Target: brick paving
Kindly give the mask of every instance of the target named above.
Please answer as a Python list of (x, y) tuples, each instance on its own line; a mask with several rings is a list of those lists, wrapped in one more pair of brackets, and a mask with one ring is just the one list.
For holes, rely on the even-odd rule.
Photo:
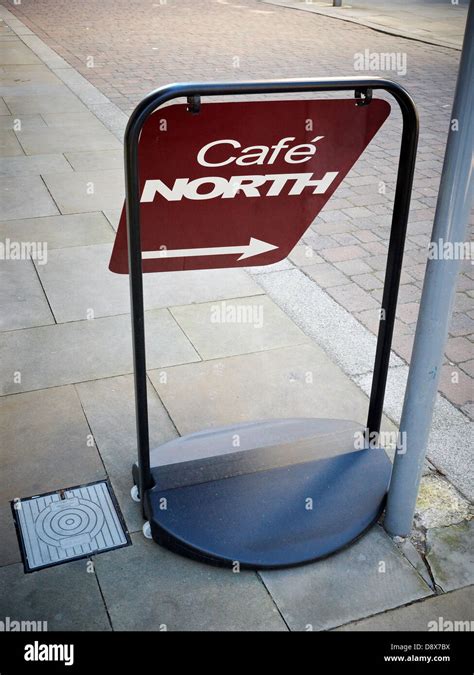
[[(407, 75), (401, 78), (395, 73), (365, 73), (396, 78), (412, 93), (420, 114), (421, 134), (393, 349), (405, 360), (409, 362), (442, 163), (459, 56), (459, 51), (395, 37), (326, 17), (260, 3), (256, 0), (155, 0), (83, 0), (78, 4), (65, 0), (22, 0), (20, 6), (1, 0), (17, 17), (127, 114), (145, 93), (160, 85), (179, 80), (242, 79), (365, 74), (354, 70), (354, 55), (369, 47), (371, 52), (403, 52), (407, 59)], [(394, 103), (392, 116), (302, 240), (317, 253), (297, 259), (300, 267), (372, 332), (377, 330), (377, 311), (385, 264), (400, 138), (400, 116)], [(474, 268), (465, 260), (459, 282), (440, 386), (441, 393), (472, 419), (473, 411)]]

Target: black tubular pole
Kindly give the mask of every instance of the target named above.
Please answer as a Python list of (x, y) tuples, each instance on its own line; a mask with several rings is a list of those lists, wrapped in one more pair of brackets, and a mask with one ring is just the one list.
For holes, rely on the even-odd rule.
[(418, 120), (416, 111), (403, 100), (403, 105), (399, 99), (403, 120), (403, 126), (402, 137), (389, 243), (380, 318), (367, 424), (368, 431), (378, 433), (380, 429), (391, 348), (404, 250), (415, 164), (418, 139)]
[(401, 147), (382, 305), (385, 316), (381, 317), (377, 345), (367, 426), (370, 431), (379, 432), (388, 367), (395, 315), (416, 153), (418, 134), (418, 116), (412, 99), (405, 89), (393, 81), (381, 78), (354, 77), (350, 78), (335, 78), (196, 83), (178, 83), (165, 86), (152, 92), (141, 101), (131, 115), (125, 133), (125, 166), (127, 227), (135, 388), (140, 497), (144, 508), (144, 492), (153, 485), (150, 464), (143, 290), (140, 221), (140, 188), (138, 154), (138, 143), (141, 130), (148, 116), (163, 104), (177, 98), (213, 96), (310, 93), (331, 91), (368, 90), (382, 90), (391, 94), (397, 101), (402, 111), (403, 127)]
[(124, 150), (125, 160), (126, 210), (130, 293), (132, 328), (132, 335), (137, 439), (138, 455), (138, 487), (143, 512), (145, 490), (152, 486), (150, 466), (148, 408), (145, 336), (145, 327), (141, 247), (140, 213), (138, 159), (138, 138), (140, 129), (130, 124), (131, 118), (126, 129)]

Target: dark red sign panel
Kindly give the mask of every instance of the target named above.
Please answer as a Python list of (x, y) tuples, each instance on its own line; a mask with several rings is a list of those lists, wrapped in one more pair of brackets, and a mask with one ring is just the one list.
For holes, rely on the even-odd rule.
[[(198, 114), (188, 113), (186, 104), (172, 105), (158, 110), (149, 117), (144, 126), (139, 141), (140, 186), (143, 272), (151, 272), (263, 265), (274, 263), (287, 257), (389, 115), (390, 107), (386, 100), (374, 99), (367, 105), (357, 106), (353, 99), (203, 103)], [(128, 273), (126, 222), (123, 210), (110, 263), (111, 272)]]

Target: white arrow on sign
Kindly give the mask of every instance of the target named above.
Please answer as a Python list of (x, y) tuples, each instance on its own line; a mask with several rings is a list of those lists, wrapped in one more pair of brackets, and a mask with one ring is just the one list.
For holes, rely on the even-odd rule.
[(237, 260), (241, 260), (255, 256), (278, 248), (278, 246), (271, 244), (255, 238), (251, 237), (248, 245), (206, 248), (176, 249), (173, 250), (165, 249), (153, 251), (142, 251), (142, 259), (176, 258), (185, 257), (192, 257), (218, 255), (241, 254)]

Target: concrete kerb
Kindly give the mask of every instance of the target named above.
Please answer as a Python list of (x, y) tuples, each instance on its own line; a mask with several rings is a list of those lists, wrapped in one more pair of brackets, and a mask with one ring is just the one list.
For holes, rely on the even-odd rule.
[(275, 5), (280, 7), (313, 13), (326, 17), (355, 24), (375, 31), (431, 45), (444, 47), (456, 50), (461, 52), (461, 46), (441, 39), (430, 37), (430, 38), (418, 36), (411, 32), (403, 30), (399, 28), (385, 26), (370, 21), (366, 18), (359, 18), (355, 16), (341, 13), (341, 8), (335, 7), (329, 4), (325, 7), (322, 2), (318, 5), (311, 2), (303, 2), (299, 3), (289, 0), (259, 0), (262, 4)]

